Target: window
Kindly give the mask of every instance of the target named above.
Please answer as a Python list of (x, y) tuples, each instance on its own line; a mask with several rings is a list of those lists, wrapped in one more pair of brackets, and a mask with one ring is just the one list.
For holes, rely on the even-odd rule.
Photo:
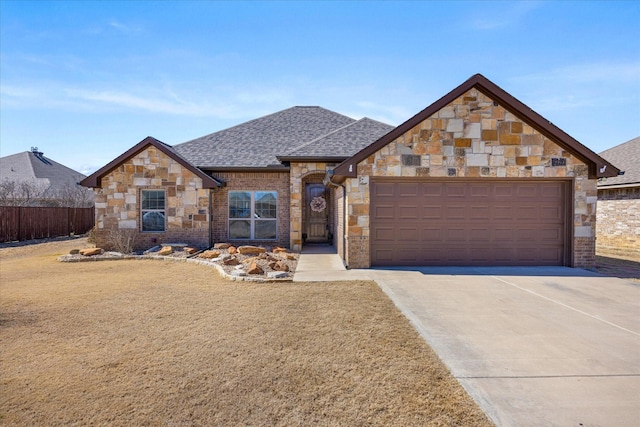
[(160, 232), (165, 231), (165, 190), (141, 190), (141, 206), (142, 228), (142, 232)]
[(229, 239), (238, 239), (273, 240), (277, 239), (277, 192), (273, 191), (229, 191)]

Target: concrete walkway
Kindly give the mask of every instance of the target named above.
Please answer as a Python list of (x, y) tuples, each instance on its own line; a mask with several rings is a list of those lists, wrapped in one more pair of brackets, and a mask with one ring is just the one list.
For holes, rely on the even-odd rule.
[(578, 269), (559, 267), (515, 268), (438, 268), (345, 270), (338, 256), (329, 252), (333, 247), (303, 251), (294, 281), (374, 280), (410, 321), (486, 414), (499, 426), (640, 426), (640, 286), (632, 282), (604, 276)]
[(293, 280), (295, 282), (322, 281), (361, 280), (372, 280), (367, 270), (347, 270), (344, 265), (340, 257), (337, 255), (335, 247), (328, 245), (316, 244), (314, 245), (305, 245), (299, 258)]

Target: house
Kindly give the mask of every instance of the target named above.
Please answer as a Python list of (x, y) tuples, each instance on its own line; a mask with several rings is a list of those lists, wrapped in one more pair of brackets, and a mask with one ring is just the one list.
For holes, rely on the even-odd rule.
[[(140, 230), (137, 244), (139, 249), (163, 242), (184, 242), (207, 248), (214, 242), (227, 241), (238, 244), (279, 245), (301, 250), (303, 242), (328, 242), (336, 239), (336, 213), (331, 199), (333, 192), (322, 184), (325, 174), (345, 159), (390, 131), (394, 127), (366, 118), (356, 120), (320, 107), (294, 107), (171, 147), (150, 136), (84, 180), (81, 184), (96, 189), (96, 237), (99, 244), (106, 245), (108, 233), (121, 229)], [(313, 198), (322, 198), (326, 203), (324, 209), (315, 211), (308, 206)]]
[(397, 128), (366, 118), (356, 120), (319, 107), (294, 107), (171, 147), (150, 136), (81, 182), (96, 191), (97, 242), (108, 233), (122, 228), (138, 230), (140, 247), (167, 241), (182, 241), (205, 247), (221, 240), (239, 244), (283, 245), (297, 251), (306, 243), (330, 241), (350, 268), (390, 265), (544, 265), (591, 266), (595, 256), (595, 215), (597, 178), (616, 176), (620, 171), (481, 75), (475, 75)]
[(596, 249), (599, 254), (622, 256), (640, 261), (640, 136), (600, 153), (601, 157), (614, 164), (624, 171), (624, 175), (600, 179), (598, 183), (598, 190), (596, 239)]
[(27, 151), (0, 158), (0, 205), (7, 206), (47, 206), (86, 207), (93, 205), (93, 192), (79, 185), (80, 181), (86, 176), (57, 162), (47, 157), (36, 147), (32, 147), (31, 151)]

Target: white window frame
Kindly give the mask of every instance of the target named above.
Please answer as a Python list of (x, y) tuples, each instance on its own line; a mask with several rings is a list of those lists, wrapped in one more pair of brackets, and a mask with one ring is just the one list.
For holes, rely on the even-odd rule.
[[(241, 240), (276, 241), (278, 238), (278, 192), (274, 190), (235, 190), (229, 191), (228, 198), (228, 236), (230, 240)], [(275, 218), (262, 218), (257, 216), (256, 209), (256, 193), (272, 193), (275, 198)], [(231, 198), (233, 193), (246, 193), (250, 194), (250, 212), (248, 217), (231, 217)], [(262, 221), (273, 221), (275, 224), (275, 234), (273, 238), (256, 238), (256, 223), (257, 223)], [(231, 235), (231, 225), (232, 221), (250, 221), (250, 236), (245, 238), (233, 237)]]
[[(141, 232), (148, 233), (162, 233), (166, 231), (166, 210), (167, 194), (165, 190), (161, 189), (141, 189), (140, 196), (140, 228)], [(144, 208), (143, 203), (144, 196), (142, 195), (146, 192), (162, 192), (163, 194), (164, 205), (162, 209), (156, 208)], [(154, 212), (161, 213), (164, 219), (162, 230), (145, 230), (144, 215), (148, 213), (156, 213)]]

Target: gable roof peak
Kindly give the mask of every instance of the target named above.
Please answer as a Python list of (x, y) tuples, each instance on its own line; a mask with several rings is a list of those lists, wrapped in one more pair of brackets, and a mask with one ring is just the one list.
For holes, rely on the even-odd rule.
[(155, 147), (190, 171), (197, 176), (203, 181), (203, 188), (215, 188), (220, 186), (221, 184), (213, 178), (191, 164), (169, 145), (150, 136), (148, 136), (115, 159), (80, 182), (82, 186), (96, 188), (101, 186), (101, 178), (106, 175), (125, 161), (141, 152), (150, 146)]
[(610, 177), (617, 176), (619, 170), (613, 165), (579, 142), (494, 83), (481, 74), (477, 73), (387, 134), (342, 163), (334, 170), (335, 176), (344, 178), (357, 176), (356, 165), (366, 158), (394, 140), (407, 132), (460, 97), (473, 88), (477, 88), (484, 94), (545, 136), (573, 154), (588, 165), (590, 178)]

